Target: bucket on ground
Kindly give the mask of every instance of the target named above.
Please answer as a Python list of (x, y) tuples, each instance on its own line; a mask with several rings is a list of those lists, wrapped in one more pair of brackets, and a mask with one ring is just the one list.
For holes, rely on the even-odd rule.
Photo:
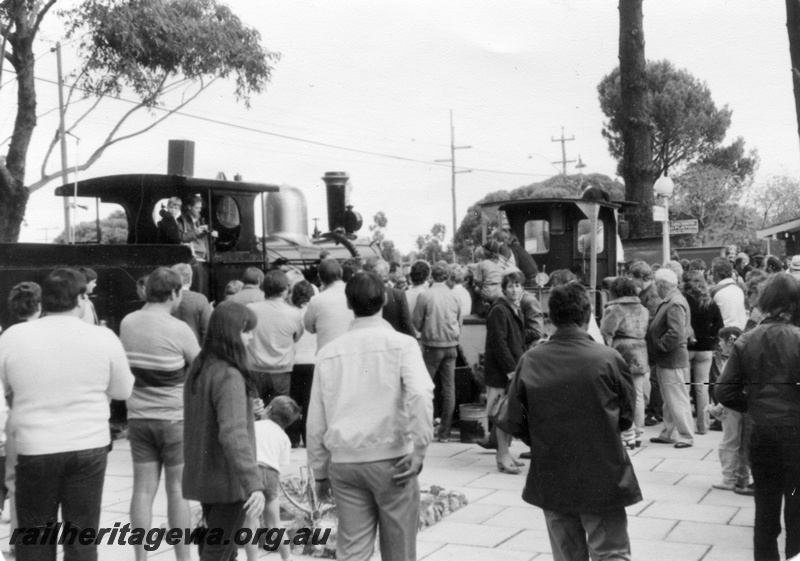
[(459, 405), (459, 413), (460, 419), (459, 423), (460, 433), (460, 441), (464, 443), (474, 443), (486, 440), (488, 433), (488, 421), (486, 415), (486, 408), (485, 404), (475, 403), (466, 403)]

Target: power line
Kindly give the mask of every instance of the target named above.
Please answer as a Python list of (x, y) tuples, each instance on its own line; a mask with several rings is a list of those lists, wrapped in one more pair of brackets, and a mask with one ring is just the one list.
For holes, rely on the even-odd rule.
[[(450, 167), (449, 165), (431, 160), (423, 160), (399, 155), (360, 149), (289, 135), (273, 132), (199, 115), (178, 111), (172, 111), (167, 108), (154, 106), (149, 109), (170, 112), (188, 118), (245, 131), (328, 148), (366, 155), (439, 167)], [(471, 167), (460, 167), (458, 172), (479, 172), (510, 175), (533, 177), (552, 177), (548, 174), (534, 173)], [(77, 86), (76, 90), (86, 93), (90, 93), (115, 100), (138, 106), (141, 102), (120, 97), (116, 97), (106, 94), (95, 94)], [(57, 81), (35, 76), (35, 80), (58, 85)]]

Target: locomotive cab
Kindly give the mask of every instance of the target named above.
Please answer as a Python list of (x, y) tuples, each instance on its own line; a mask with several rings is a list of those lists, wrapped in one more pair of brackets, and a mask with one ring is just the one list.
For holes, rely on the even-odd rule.
[[(185, 201), (198, 194), (205, 202), (200, 220), (219, 235), (214, 238), (209, 237), (209, 253), (207, 261), (196, 265), (196, 278), (193, 285), (212, 300), (221, 300), (225, 286), (230, 280), (240, 278), (244, 269), (249, 266), (267, 267), (267, 257), (261, 247), (256, 229), (256, 204), (264, 204), (264, 194), (280, 190), (278, 186), (269, 184), (205, 179), (178, 175), (132, 174), (92, 178), (59, 187), (54, 193), (58, 196), (94, 197), (105, 203), (117, 204), (125, 211), (128, 227), (127, 242), (129, 246), (152, 246), (148, 249), (140, 248), (163, 265), (173, 265), (177, 248), (159, 244), (158, 221), (169, 197), (178, 197)], [(183, 245), (179, 261), (188, 262), (193, 260), (190, 248)], [(163, 260), (158, 259), (159, 254), (165, 255)]]

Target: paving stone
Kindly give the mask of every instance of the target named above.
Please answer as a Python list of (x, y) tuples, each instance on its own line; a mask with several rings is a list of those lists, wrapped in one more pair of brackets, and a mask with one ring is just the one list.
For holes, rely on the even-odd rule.
[(469, 504), (473, 503), (481, 498), (491, 494), (495, 490), (480, 488), (464, 487), (455, 486), (445, 488), (449, 491), (456, 491), (460, 492), (465, 495)]
[(648, 443), (642, 447), (641, 451), (636, 457), (637, 460), (648, 458), (673, 459), (686, 460), (702, 460), (709, 452), (709, 448), (701, 448), (694, 446), (690, 448), (678, 449), (671, 445)]
[(431, 485), (437, 485), (448, 489), (453, 486), (464, 486), (482, 476), (473, 472), (449, 470), (438, 468), (431, 468), (423, 467), (423, 470), (419, 477), (420, 484), (424, 486)]
[(717, 545), (713, 545), (703, 559), (703, 561), (752, 561), (753, 557), (753, 551), (750, 549), (739, 549)]
[(745, 508), (749, 507), (754, 508), (754, 497), (750, 496), (738, 495), (732, 491), (712, 489), (701, 502), (701, 504), (720, 506), (728, 506), (741, 508)]
[(644, 499), (644, 500), (639, 502), (633, 505), (631, 505), (625, 508), (628, 516), (634, 516), (648, 507), (653, 501)]
[(520, 531), (515, 528), (509, 529), (473, 524), (450, 522), (446, 519), (418, 533), (418, 541), (429, 541), (452, 544), (486, 547), (494, 547)]
[(448, 544), (438, 549), (429, 555), (424, 557), (424, 561), (527, 561), (533, 558), (534, 554), (530, 552), (523, 552), (495, 549), (484, 547), (479, 547)]
[(729, 523), (729, 525), (743, 526), (754, 527), (755, 507), (750, 508), (740, 508), (736, 514)]
[(475, 444), (468, 444), (456, 442), (442, 443), (433, 442), (428, 448), (426, 453), (426, 457), (452, 457), (465, 452), (475, 447)]
[(753, 546), (753, 533), (751, 529), (739, 526), (733, 526), (692, 521), (681, 521), (672, 531), (666, 539), (670, 542), (676, 542), (688, 544), (723, 545), (733, 548), (742, 548), (752, 550)]
[(495, 516), (499, 513), (507, 509), (503, 506), (480, 504), (470, 504), (445, 517), (448, 522), (454, 522), (476, 524), (480, 524)]
[(676, 483), (684, 477), (684, 474), (675, 472), (643, 471), (636, 471), (636, 477), (640, 484), (640, 486), (652, 483), (659, 484), (672, 485)]
[(697, 487), (684, 487), (676, 485), (668, 485), (648, 483), (641, 485), (642, 494), (646, 499), (660, 501), (688, 503), (698, 503), (710, 490)]
[(548, 533), (544, 525), (541, 529), (534, 529), (524, 530), (515, 535), (498, 546), (498, 549), (511, 552), (511, 551), (548, 553), (552, 552)]
[(701, 475), (689, 474), (679, 480), (678, 484), (681, 486), (695, 487), (699, 487), (707, 489), (714, 489), (710, 486), (714, 483), (720, 482), (722, 478), (721, 474), (709, 474)]
[(523, 474), (516, 475), (504, 473), (490, 473), (482, 476), (472, 481), (465, 486), (470, 487), (474, 487), (489, 488), (497, 490), (502, 490), (517, 491), (520, 495), (525, 485), (525, 479)]
[(690, 473), (695, 474), (704, 474), (711, 475), (720, 473), (720, 467), (718, 463), (702, 461), (703, 460), (693, 460), (675, 459), (667, 458), (662, 463), (655, 467), (653, 471), (660, 472), (666, 472), (686, 474)]
[(643, 456), (639, 455), (631, 458), (632, 464), (637, 475), (641, 472), (646, 471), (650, 471), (664, 460), (663, 458), (649, 456)]
[[(433, 542), (426, 542), (418, 540), (416, 547), (417, 555), (417, 559), (422, 559), (431, 554), (439, 549), (445, 546), (439, 543)], [(378, 558), (380, 555), (378, 552)], [(296, 555), (292, 557), (297, 557)]]
[(685, 504), (672, 502), (656, 501), (646, 509), (639, 514), (640, 517), (687, 521), (706, 522), (713, 524), (727, 524), (733, 517), (736, 513), (737, 509), (730, 507), (714, 506), (691, 504)]
[(677, 521), (653, 518), (647, 518), (636, 516), (628, 516), (628, 532), (631, 539), (635, 538), (641, 540), (664, 540), (669, 533), (676, 525)]
[(631, 543), (632, 559), (652, 561), (697, 561), (704, 560), (704, 556), (708, 550), (710, 546), (693, 544), (675, 543), (671, 543), (663, 541), (635, 539), (631, 536)]
[(485, 525), (511, 528), (532, 529), (546, 528), (544, 514), (542, 510), (538, 508), (528, 508), (508, 507), (491, 517), (482, 522)]
[(505, 491), (507, 490), (496, 491), (476, 501), (476, 503), (497, 505), (511, 507), (538, 508), (523, 501), (521, 497), (521, 488), (520, 491)]
[(478, 458), (462, 454), (458, 454), (452, 457), (432, 456), (426, 456), (424, 463), (424, 469), (435, 468), (433, 469), (439, 468), (440, 469), (445, 468), (450, 470), (462, 468), (478, 461)]

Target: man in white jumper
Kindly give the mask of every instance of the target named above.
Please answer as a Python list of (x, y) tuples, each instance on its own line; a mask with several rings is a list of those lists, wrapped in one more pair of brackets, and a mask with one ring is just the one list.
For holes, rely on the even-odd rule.
[[(0, 338), (0, 380), (6, 392), (13, 393), (10, 425), (14, 430), (18, 456), (16, 468), (16, 502), (19, 528), (44, 528), (58, 522), (60, 509), (65, 529), (99, 528), (103, 486), (110, 436), (108, 424), (110, 399), (125, 400), (130, 395), (134, 382), (122, 345), (111, 330), (82, 321), (79, 298), (85, 287), (85, 277), (75, 269), (57, 269), (50, 274), (42, 285), (42, 308), (47, 317), (11, 326)], [(46, 545), (18, 543), (17, 558), (21, 561), (36, 559), (56, 559), (56, 540), (49, 540)], [(69, 540), (64, 542), (64, 559), (97, 559), (96, 545)]]
[(416, 537), (420, 502), (418, 476), (428, 446), (433, 436), (432, 417), (433, 384), (425, 367), (418, 344), (413, 337), (397, 332), (380, 315), (385, 299), (385, 288), (382, 279), (374, 273), (357, 273), (346, 285), (346, 298), (356, 317), (347, 332), (324, 347), (318, 353), (307, 426), (307, 455), (315, 477), (318, 496), (324, 497), (332, 491), (339, 514), (337, 558), (366, 561), (372, 556), (377, 528), (380, 532), (381, 557), (385, 561), (412, 561), (416, 559)]

